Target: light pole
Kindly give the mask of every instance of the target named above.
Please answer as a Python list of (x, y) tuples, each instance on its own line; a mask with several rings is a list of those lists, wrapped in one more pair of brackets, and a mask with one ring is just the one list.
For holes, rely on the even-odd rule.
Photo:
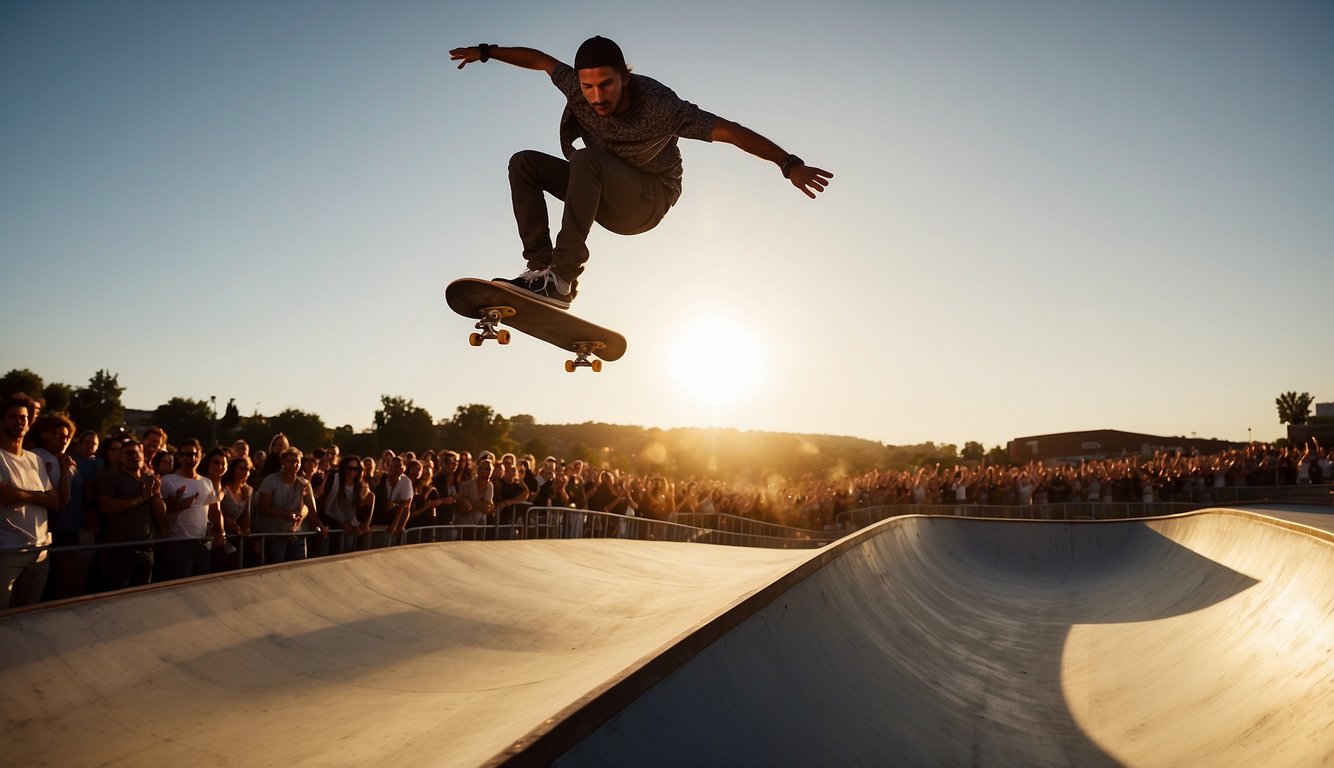
[(216, 401), (216, 396), (210, 395), (209, 399), (210, 401), (212, 414), (211, 421), (211, 446), (216, 447), (218, 443), (217, 438), (217, 424)]

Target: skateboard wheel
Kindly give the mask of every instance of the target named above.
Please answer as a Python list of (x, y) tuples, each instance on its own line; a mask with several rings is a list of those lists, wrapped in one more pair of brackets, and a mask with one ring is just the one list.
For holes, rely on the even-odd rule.
[(576, 370), (576, 366), (573, 360), (566, 360), (564, 366), (567, 373), (572, 373)]
[(474, 332), (469, 335), (469, 344), (472, 346), (477, 347), (481, 345), (483, 340), (479, 334)]
[(599, 358), (591, 361), (590, 368), (591, 366), (592, 371), (596, 373), (602, 371), (602, 362)]
[(510, 331), (502, 329), (497, 332), (496, 338), (500, 345), (508, 345), (511, 339)]

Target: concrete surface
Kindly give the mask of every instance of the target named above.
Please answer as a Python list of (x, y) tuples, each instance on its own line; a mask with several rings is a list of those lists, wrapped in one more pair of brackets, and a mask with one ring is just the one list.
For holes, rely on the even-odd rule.
[(840, 543), (847, 551), (708, 646), (567, 753), (561, 765), (654, 765), (1301, 766), (1334, 765), (1334, 536), (1240, 512), (1216, 511), (1145, 521), (1060, 523), (913, 517), (892, 520)]
[(479, 765), (587, 692), (734, 602), (736, 595), (761, 587), (808, 555), (805, 551), (758, 550), (612, 540), (464, 542), (391, 549), (197, 580), (0, 618), (0, 764), (31, 766), (259, 765), (398, 766)]
[(1334, 765), (1334, 534), (1244, 513), (1215, 511), (1154, 520), (1062, 523), (910, 517), (887, 521), (818, 551), (779, 551), (613, 540), (454, 543), (403, 548), (178, 583), (0, 617), (0, 693), (5, 763), (28, 765), (475, 765), (486, 762), (586, 765)]

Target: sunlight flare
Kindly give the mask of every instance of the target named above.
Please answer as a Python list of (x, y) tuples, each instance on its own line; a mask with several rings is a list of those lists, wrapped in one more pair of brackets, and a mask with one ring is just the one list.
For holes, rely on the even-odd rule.
[(682, 393), (701, 404), (720, 405), (732, 404), (754, 392), (764, 381), (768, 373), (768, 346), (759, 332), (741, 318), (725, 310), (707, 310), (691, 314), (677, 331), (670, 347), (669, 368)]

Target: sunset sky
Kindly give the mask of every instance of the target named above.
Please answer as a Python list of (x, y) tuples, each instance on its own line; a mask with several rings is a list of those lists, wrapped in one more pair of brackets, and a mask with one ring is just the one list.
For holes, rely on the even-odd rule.
[[(98, 368), (118, 373), (127, 407), (152, 409), (171, 397), (235, 399), (244, 414), (303, 408), (334, 426), (368, 427), (381, 394), (408, 396), (440, 419), (471, 402), (550, 423), (597, 421), (660, 427), (703, 426), (854, 435), (890, 443), (981, 441), (989, 447), (1020, 435), (1099, 428), (1240, 440), (1281, 436), (1273, 398), (1290, 389), (1334, 402), (1334, 85), (1334, 4), (1327, 2), (895, 2), (461, 3), (457, 2), (9, 2), (0, 4), (0, 245), (10, 330), (0, 342), (0, 370), (29, 367), (47, 379), (82, 386)], [(518, 334), (510, 346), (469, 347), (471, 323), (447, 309), (441, 291), (455, 277), (513, 275), (523, 268), (504, 169), (513, 152), (531, 148), (557, 154), (561, 96), (543, 74), (492, 62), (455, 70), (447, 50), (480, 42), (537, 47), (569, 63), (581, 40), (597, 33), (619, 41), (631, 66), (708, 110), (748, 126), (836, 176), (827, 194), (812, 202), (782, 179), (777, 168), (727, 145), (684, 141), (685, 195), (656, 231), (631, 239), (596, 230), (574, 313), (623, 332), (630, 351), (599, 374), (563, 372), (563, 352)]]

